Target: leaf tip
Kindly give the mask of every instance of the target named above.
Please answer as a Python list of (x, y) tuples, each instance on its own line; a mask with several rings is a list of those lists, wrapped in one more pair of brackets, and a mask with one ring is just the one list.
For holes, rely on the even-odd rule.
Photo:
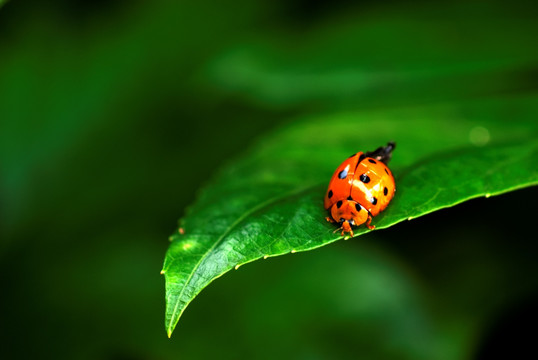
[(241, 265), (239, 264), (238, 264), (233, 268), (236, 270), (238, 270)]
[(161, 275), (164, 275), (165, 274), (165, 270), (163, 268), (160, 272)]
[(263, 258), (264, 260), (268, 258), (270, 256), (268, 255), (264, 255)]

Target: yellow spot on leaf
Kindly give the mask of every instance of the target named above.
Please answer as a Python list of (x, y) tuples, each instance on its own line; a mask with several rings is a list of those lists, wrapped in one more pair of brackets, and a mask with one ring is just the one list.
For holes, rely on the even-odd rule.
[(477, 127), (472, 128), (469, 133), (469, 139), (472, 144), (476, 146), (483, 146), (487, 144), (490, 140), (490, 136), (489, 132), (486, 128), (479, 126), (475, 126)]

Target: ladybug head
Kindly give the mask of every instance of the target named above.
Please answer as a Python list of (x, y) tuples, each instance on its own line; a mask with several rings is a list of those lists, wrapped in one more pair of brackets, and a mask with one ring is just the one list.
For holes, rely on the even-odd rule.
[(335, 232), (342, 230), (341, 234), (343, 237), (345, 233), (350, 233), (352, 237), (354, 236), (352, 228), (352, 225), (355, 225), (355, 221), (352, 219), (346, 220), (348, 219), (340, 218), (340, 221), (339, 219), (338, 224), (341, 226), (334, 231)]
[(338, 230), (343, 230), (343, 233), (352, 233), (352, 226), (356, 225), (354, 220), (353, 218), (349, 219), (345, 219), (344, 217), (341, 217), (338, 222), (338, 223), (340, 226)]
[(344, 233), (348, 233), (352, 232), (351, 227), (353, 224), (354, 226), (354, 221), (353, 219), (349, 220), (346, 220), (342, 218), (340, 219), (341, 229), (342, 229)]
[(349, 225), (355, 225), (354, 221), (351, 217), (351, 219), (346, 219), (343, 217), (342, 216), (338, 222), (341, 226), (342, 225), (347, 222), (351, 224)]

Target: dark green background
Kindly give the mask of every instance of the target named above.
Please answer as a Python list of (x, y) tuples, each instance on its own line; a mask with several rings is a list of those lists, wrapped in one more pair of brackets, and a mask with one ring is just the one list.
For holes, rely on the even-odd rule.
[[(232, 157), (241, 153), (261, 135), (299, 115), (367, 108), (387, 108), (536, 93), (538, 63), (536, 10), (532, 1), (404, 2), (212, 1), (191, 1), (102, 1), (10, 2), (0, 10), (0, 267), (2, 310), (0, 329), (2, 358), (106, 359), (279, 358), (308, 359), (337, 358), (474, 358), (505, 351), (512, 356), (530, 347), (531, 335), (521, 324), (536, 322), (537, 270), (534, 229), (536, 189), (528, 189), (494, 198), (477, 200), (360, 238), (311, 252), (250, 264), (214, 282), (189, 306), (170, 341), (164, 331), (164, 280), (159, 274), (170, 234), (187, 205), (195, 200), (197, 189)], [(396, 293), (394, 307), (412, 306), (410, 322), (426, 330), (424, 338), (414, 338), (398, 317), (381, 304), (370, 316), (353, 312), (356, 297), (375, 305), (380, 292), (356, 292), (353, 283), (361, 276), (388, 269), (389, 284), (402, 284), (402, 289), (387, 289), (385, 296)]]

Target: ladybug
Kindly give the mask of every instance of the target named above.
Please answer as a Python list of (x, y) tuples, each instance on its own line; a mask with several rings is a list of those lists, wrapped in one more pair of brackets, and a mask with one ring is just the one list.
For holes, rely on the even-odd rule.
[(390, 159), (395, 146), (395, 142), (389, 142), (387, 146), (381, 147), (372, 152), (359, 152), (346, 159), (335, 171), (330, 181), (324, 200), (324, 207), (331, 215), (325, 219), (332, 223), (337, 223), (341, 226), (335, 231), (342, 230), (341, 235), (348, 233), (354, 236), (352, 226), (358, 226), (364, 223), (371, 231), (376, 227), (371, 224), (372, 219), (385, 209), (393, 197), (396, 189), (394, 178), (391, 171), (386, 165)]

